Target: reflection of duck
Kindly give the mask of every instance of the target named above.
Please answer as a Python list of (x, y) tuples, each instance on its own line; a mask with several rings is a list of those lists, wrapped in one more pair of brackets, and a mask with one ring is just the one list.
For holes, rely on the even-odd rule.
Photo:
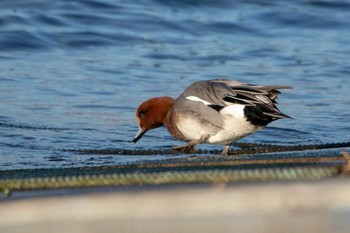
[(226, 145), (221, 155), (227, 155), (230, 144), (237, 140), (255, 132), (275, 120), (289, 117), (278, 110), (276, 106), (276, 99), (279, 93), (278, 89), (287, 89), (292, 87), (286, 86), (262, 86), (247, 84), (232, 80), (210, 80), (206, 81), (199, 81), (192, 84), (175, 100), (170, 97), (158, 97), (150, 99), (144, 102), (137, 108), (136, 115), (138, 122), (139, 130), (133, 141), (136, 143), (147, 131), (164, 125), (175, 138), (188, 142), (187, 144), (173, 148), (188, 153), (193, 152), (195, 145), (202, 143), (209, 143)]

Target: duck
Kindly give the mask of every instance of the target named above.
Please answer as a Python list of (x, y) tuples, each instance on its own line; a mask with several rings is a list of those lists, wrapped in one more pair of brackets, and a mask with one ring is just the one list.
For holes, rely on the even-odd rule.
[(281, 112), (277, 107), (277, 98), (280, 93), (279, 89), (291, 89), (291, 86), (281, 86), (277, 85), (265, 86), (244, 83), (239, 81), (227, 79), (214, 79), (212, 80), (197, 81), (191, 84), (175, 99), (168, 96), (155, 97), (147, 100), (140, 104), (136, 110), (136, 118), (139, 130), (133, 140), (134, 143), (138, 142), (148, 131), (164, 126), (174, 138), (187, 142), (186, 144), (175, 147), (172, 149), (185, 153), (193, 153), (197, 144), (207, 143), (225, 146), (220, 156), (227, 156), (231, 144), (240, 139), (256, 132), (262, 129), (270, 123), (279, 119), (292, 118)]

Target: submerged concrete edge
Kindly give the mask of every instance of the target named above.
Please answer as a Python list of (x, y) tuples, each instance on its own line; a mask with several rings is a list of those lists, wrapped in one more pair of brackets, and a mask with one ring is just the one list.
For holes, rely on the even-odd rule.
[(233, 230), (237, 232), (295, 232), (305, 231), (312, 232), (346, 232), (350, 226), (350, 179), (343, 177), (320, 181), (306, 182), (269, 183), (224, 185), (217, 184), (212, 186), (192, 186), (135, 191), (104, 193), (96, 193), (81, 195), (23, 199), (19, 200), (5, 201), (0, 204), (0, 232), (10, 233), (15, 232), (63, 232), (67, 230), (74, 232), (144, 232), (179, 232), (179, 226), (182, 232), (225, 232)]

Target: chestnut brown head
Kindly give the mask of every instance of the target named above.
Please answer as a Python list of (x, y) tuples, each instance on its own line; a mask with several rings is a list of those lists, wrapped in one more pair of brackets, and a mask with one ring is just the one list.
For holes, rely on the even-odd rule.
[(149, 130), (163, 126), (166, 118), (167, 114), (171, 108), (175, 101), (173, 98), (164, 96), (166, 97), (158, 97), (152, 98), (144, 102), (137, 108), (136, 113), (136, 118), (138, 122), (139, 131), (138, 132), (133, 140), (134, 144)]

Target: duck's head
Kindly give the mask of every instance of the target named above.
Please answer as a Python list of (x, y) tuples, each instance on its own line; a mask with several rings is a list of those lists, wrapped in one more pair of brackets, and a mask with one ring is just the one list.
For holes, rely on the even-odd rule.
[(158, 97), (152, 98), (144, 102), (137, 108), (136, 113), (136, 117), (138, 124), (139, 131), (137, 133), (133, 141), (135, 143), (149, 130), (163, 126), (166, 118), (167, 114), (174, 103), (174, 99), (170, 97), (165, 96), (163, 97)]

